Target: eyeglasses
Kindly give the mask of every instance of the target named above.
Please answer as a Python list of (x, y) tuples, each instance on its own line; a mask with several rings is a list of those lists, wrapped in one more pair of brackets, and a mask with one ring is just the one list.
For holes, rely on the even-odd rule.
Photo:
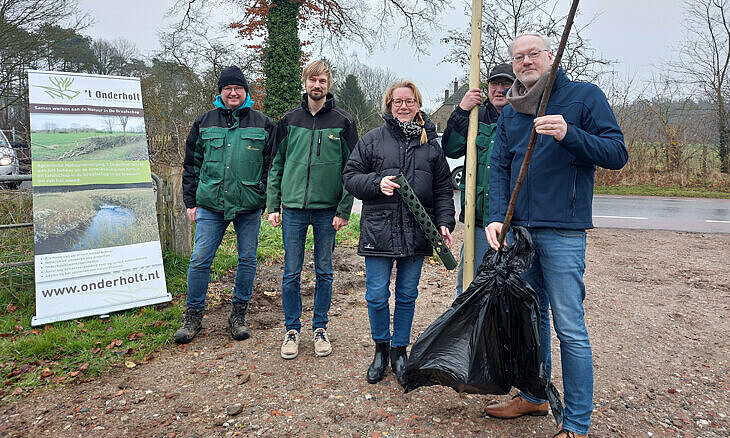
[(489, 81), (488, 84), (497, 87), (509, 88), (511, 87), (513, 83), (512, 81), (504, 80), (492, 80), (494, 81)]
[(526, 55), (522, 54), (513, 55), (512, 60), (517, 63), (522, 63), (527, 55), (532, 60), (536, 59), (542, 52), (544, 52), (548, 51), (547, 49), (543, 49), (541, 50), (535, 50), (530, 52)]
[(229, 94), (234, 91), (239, 94), (240, 94), (245, 91), (245, 88), (241, 86), (225, 86), (227, 87), (223, 87), (221, 91), (224, 93)]
[(416, 104), (416, 100), (412, 98), (408, 99), (394, 99), (391, 101), (393, 105), (397, 108), (401, 106), (401, 105), (405, 103), (408, 107), (412, 107)]

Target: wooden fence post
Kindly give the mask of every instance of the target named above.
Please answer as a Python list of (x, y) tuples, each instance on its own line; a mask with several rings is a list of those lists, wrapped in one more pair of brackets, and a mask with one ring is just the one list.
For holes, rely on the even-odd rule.
[(182, 197), (182, 168), (161, 165), (157, 164), (154, 168), (161, 182), (157, 193), (158, 223), (162, 248), (178, 254), (188, 255), (192, 253), (191, 226)]

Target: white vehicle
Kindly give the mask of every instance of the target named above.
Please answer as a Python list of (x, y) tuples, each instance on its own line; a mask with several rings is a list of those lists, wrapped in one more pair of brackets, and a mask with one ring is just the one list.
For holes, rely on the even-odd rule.
[[(447, 161), (451, 172), (451, 183), (454, 190), (458, 190), (461, 180), (463, 176), (464, 164), (464, 156), (454, 159), (447, 157)], [(440, 145), (443, 133), (438, 133), (438, 141)]]
[[(11, 146), (4, 134), (0, 130), (0, 177), (10, 175), (19, 175), (19, 163), (16, 152)], [(1, 183), (3, 186), (9, 188), (16, 188), (20, 185), (20, 181), (9, 181)]]

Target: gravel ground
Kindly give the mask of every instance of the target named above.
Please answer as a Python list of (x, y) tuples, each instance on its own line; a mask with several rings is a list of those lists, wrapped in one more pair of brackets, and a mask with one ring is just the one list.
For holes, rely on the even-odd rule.
[[(222, 304), (211, 306), (204, 320), (204, 330), (189, 346), (171, 346), (149, 362), (133, 369), (120, 367), (99, 378), (34, 392), (21, 400), (0, 405), (0, 436), (147, 436), (158, 437), (259, 436), (417, 436), (550, 437), (558, 430), (551, 417), (498, 420), (486, 417), (482, 409), (488, 402), (508, 397), (459, 394), (447, 387), (425, 387), (405, 395), (391, 373), (377, 385), (367, 384), (364, 374), (373, 354), (364, 296), (364, 262), (351, 248), (337, 248), (335, 282), (329, 332), (335, 351), (326, 359), (314, 356), (310, 331), (303, 332), (299, 358), (286, 362), (278, 356), (284, 330), (280, 301), (281, 265), (260, 265), (250, 315), (253, 338), (240, 342), (232, 341), (226, 329), (233, 275), (213, 285), (210, 293)], [(730, 437), (728, 382), (730, 294), (730, 235), (606, 229), (596, 229), (588, 234), (586, 315), (594, 353), (595, 387), (592, 437)], [(414, 324), (413, 339), (452, 303), (455, 275), (438, 264), (425, 263)], [(308, 255), (303, 281), (304, 327), (311, 325), (314, 268)], [(554, 383), (562, 389), (556, 339), (553, 343)], [(457, 229), (458, 247), (462, 231)]]

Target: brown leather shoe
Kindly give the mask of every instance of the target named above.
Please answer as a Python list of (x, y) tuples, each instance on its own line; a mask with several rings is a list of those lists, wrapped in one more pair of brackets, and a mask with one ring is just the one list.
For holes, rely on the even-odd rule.
[(538, 404), (532, 403), (522, 398), (519, 394), (514, 396), (511, 400), (488, 406), (485, 409), (486, 414), (492, 417), (503, 419), (511, 419), (520, 417), (525, 415), (536, 416), (544, 416), (548, 414), (549, 406), (548, 402)]
[(566, 429), (561, 429), (558, 433), (553, 436), (553, 438), (586, 438), (587, 436), (588, 435), (583, 435), (570, 431), (564, 430)]

